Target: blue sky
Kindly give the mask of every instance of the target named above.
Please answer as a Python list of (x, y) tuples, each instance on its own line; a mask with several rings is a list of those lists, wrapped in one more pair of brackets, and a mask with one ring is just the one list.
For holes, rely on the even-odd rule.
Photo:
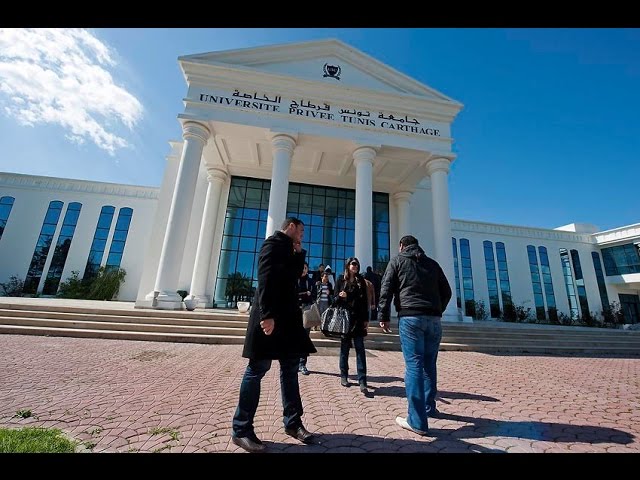
[(177, 116), (182, 110), (186, 86), (177, 62), (178, 56), (213, 51), (327, 38), (339, 39), (464, 104), (451, 129), (458, 158), (451, 169), (450, 188), (452, 218), (548, 228), (575, 222), (593, 223), (603, 230), (640, 222), (637, 192), (640, 170), (640, 29), (262, 29), (109, 29), (34, 31), (0, 28), (0, 171), (152, 186), (159, 185), (169, 147), (167, 141), (182, 138)]

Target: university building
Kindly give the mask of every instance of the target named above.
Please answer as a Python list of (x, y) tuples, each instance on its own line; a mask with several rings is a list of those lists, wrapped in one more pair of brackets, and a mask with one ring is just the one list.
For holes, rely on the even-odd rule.
[(80, 278), (95, 275), (100, 266), (124, 268), (128, 273), (117, 299), (135, 302), (136, 308), (183, 309), (178, 290), (185, 290), (203, 308), (227, 306), (231, 284), (256, 285), (257, 254), (262, 243), (289, 214), (301, 218), (307, 227), (304, 242), (311, 271), (323, 262), (340, 273), (348, 256), (357, 255), (363, 266), (381, 270), (396, 252), (399, 239), (407, 233), (416, 236), (427, 253), (441, 264), (455, 292), (444, 318), (451, 321), (468, 321), (481, 301), (492, 319), (517, 306), (529, 308), (539, 320), (564, 315), (579, 319), (619, 302), (627, 324), (640, 320), (640, 223), (602, 232), (589, 224), (571, 224), (553, 230), (450, 219), (448, 178), (453, 161), (451, 126), (462, 104), (335, 39), (192, 55), (178, 58), (187, 84), (184, 111), (178, 115), (184, 140), (172, 142), (160, 188), (0, 173), (0, 284), (14, 275), (25, 281), (24, 294), (55, 295), (61, 282), (78, 270)]

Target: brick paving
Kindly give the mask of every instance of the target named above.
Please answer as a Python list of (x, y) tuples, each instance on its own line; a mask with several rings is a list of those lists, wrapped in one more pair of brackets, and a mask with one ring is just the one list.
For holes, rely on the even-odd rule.
[[(533, 356), (495, 355), (470, 352), (440, 352), (438, 408), (444, 413), (441, 418), (429, 420), (429, 436), (420, 437), (404, 430), (395, 423), (395, 416), (407, 414), (401, 352), (368, 351), (368, 375), (371, 394), (366, 398), (356, 385), (354, 351), (350, 357), (351, 388), (343, 388), (339, 382), (337, 349), (324, 349), (309, 358), (310, 376), (299, 376), (305, 413), (303, 419), (307, 429), (318, 434), (318, 445), (303, 445), (283, 433), (277, 362), (263, 379), (262, 396), (255, 423), (256, 434), (267, 444), (267, 452), (307, 453), (338, 452), (467, 452), (523, 453), (528, 452), (640, 452), (640, 358), (604, 358), (577, 356)], [(230, 426), (246, 361), (241, 356), (241, 346), (188, 344), (12, 335), (0, 335), (0, 427), (42, 426), (59, 428), (96, 452), (244, 452), (230, 442)], [(33, 416), (25, 419), (16, 417), (17, 410), (30, 409)]]

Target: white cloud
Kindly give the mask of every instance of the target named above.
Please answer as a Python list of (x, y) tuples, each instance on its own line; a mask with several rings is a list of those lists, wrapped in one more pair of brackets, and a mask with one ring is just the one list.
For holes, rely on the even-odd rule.
[(143, 109), (141, 103), (123, 87), (116, 84), (108, 69), (116, 66), (110, 48), (85, 29), (2, 29), (0, 31), (0, 99), (5, 105), (3, 111), (23, 125), (57, 124), (66, 129), (66, 137), (74, 143), (82, 144), (88, 139), (112, 155), (119, 148), (128, 146), (128, 142), (112, 130), (115, 124), (120, 122), (131, 130), (141, 118)]

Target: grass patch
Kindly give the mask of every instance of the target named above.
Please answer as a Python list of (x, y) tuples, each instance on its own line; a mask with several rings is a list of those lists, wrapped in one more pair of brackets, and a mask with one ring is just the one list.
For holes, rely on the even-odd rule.
[(60, 429), (51, 429), (36, 427), (28, 427), (20, 429), (8, 429), (0, 428), (0, 453), (74, 453), (77, 444), (64, 437)]

